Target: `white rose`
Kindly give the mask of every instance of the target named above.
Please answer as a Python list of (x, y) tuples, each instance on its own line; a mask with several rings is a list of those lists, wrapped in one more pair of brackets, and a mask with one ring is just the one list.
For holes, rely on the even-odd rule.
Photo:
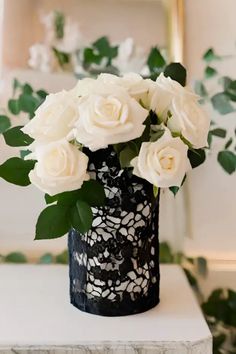
[(150, 92), (154, 90), (155, 86), (155, 84), (152, 80), (148, 79), (143, 79), (139, 74), (133, 73), (129, 73), (120, 77), (110, 74), (100, 74), (97, 80), (101, 80), (105, 83), (115, 84), (120, 86), (124, 88), (130, 95), (130, 96), (134, 98), (139, 102), (146, 108), (149, 109), (149, 98)]
[(167, 125), (171, 131), (181, 133), (185, 139), (187, 139), (192, 145), (196, 149), (204, 147), (208, 145), (207, 139), (210, 126), (210, 120), (208, 116), (196, 100), (190, 99), (186, 97), (181, 96), (179, 97), (175, 97), (172, 102), (171, 112), (172, 116), (167, 120)]
[(110, 144), (116, 144), (132, 140), (141, 136), (145, 128), (143, 124), (148, 115), (148, 111), (143, 108), (135, 99), (131, 98), (127, 92), (121, 87), (114, 85), (106, 84), (102, 82), (96, 82), (93, 86), (88, 82), (92, 92), (88, 95), (81, 98), (78, 106), (79, 112), (79, 118), (75, 125), (74, 134), (77, 141), (88, 147), (92, 152), (102, 148), (106, 148)]
[(155, 186), (161, 188), (165, 188), (173, 186), (180, 186), (186, 173), (190, 168), (190, 163), (187, 157), (188, 148), (179, 137), (173, 138), (167, 129), (163, 136), (155, 142), (146, 142), (142, 143), (139, 155), (131, 161), (131, 165), (134, 166), (133, 174), (145, 179)]
[(37, 160), (34, 169), (30, 172), (29, 176), (31, 183), (38, 187), (42, 191), (50, 195), (54, 195), (62, 192), (75, 190), (80, 188), (85, 180), (89, 180), (89, 176), (87, 173), (88, 157), (74, 146), (64, 139), (62, 140), (43, 145), (36, 146), (34, 153), (27, 156), (27, 159), (32, 159)]
[(48, 95), (42, 105), (37, 109), (35, 113), (35, 117), (27, 124), (22, 129), (22, 131), (30, 136), (38, 142), (49, 142), (59, 140), (66, 137), (71, 130), (74, 122), (78, 119), (78, 99), (70, 92), (63, 91), (58, 93)]
[(158, 116), (168, 127), (173, 132), (180, 133), (191, 143), (194, 148), (200, 148), (207, 145), (207, 139), (210, 123), (209, 118), (203, 110), (198, 102), (199, 96), (195, 95), (191, 90), (186, 87), (181, 86), (180, 84), (169, 77), (166, 78), (162, 73), (156, 80), (154, 89), (150, 91), (149, 100), (150, 98), (150, 108), (156, 112)]

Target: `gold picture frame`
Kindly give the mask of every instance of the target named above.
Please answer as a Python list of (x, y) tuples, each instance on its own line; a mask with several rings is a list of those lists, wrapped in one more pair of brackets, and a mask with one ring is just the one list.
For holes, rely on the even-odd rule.
[(169, 1), (164, 1), (167, 8), (168, 24), (168, 49), (171, 61), (176, 62), (184, 63), (184, 0), (167, 0)]

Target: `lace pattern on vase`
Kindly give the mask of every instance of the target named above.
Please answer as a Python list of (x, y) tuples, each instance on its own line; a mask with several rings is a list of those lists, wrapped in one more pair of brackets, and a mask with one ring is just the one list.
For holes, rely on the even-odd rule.
[(69, 233), (70, 279), (71, 302), (77, 307), (84, 311), (108, 316), (121, 315), (142, 312), (156, 305), (159, 301), (159, 270), (158, 247), (158, 213), (159, 205), (158, 200), (154, 200), (151, 185), (140, 179), (131, 175), (128, 170), (120, 170), (119, 162), (114, 151), (110, 149), (106, 149), (93, 154), (93, 160), (90, 159), (89, 169), (92, 177), (102, 182), (105, 187), (106, 203), (104, 207), (93, 208), (94, 219), (91, 230), (83, 235), (73, 230)]

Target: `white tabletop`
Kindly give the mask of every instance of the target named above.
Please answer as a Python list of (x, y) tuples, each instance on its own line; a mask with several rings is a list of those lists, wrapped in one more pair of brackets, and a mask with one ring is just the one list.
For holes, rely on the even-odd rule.
[(211, 335), (192, 291), (188, 284), (183, 272), (178, 266), (166, 265), (161, 266), (161, 302), (157, 307), (142, 314), (123, 317), (102, 317), (84, 313), (70, 305), (68, 288), (69, 284), (68, 268), (64, 266), (52, 265), (0, 265), (0, 354), (16, 353), (71, 353), (75, 354), (94, 353), (140, 353), (145, 354), (149, 353), (182, 354), (211, 354)]

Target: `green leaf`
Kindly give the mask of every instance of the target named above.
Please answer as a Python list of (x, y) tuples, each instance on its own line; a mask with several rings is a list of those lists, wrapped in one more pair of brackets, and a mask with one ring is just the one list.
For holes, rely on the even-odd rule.
[(10, 128), (11, 124), (10, 119), (6, 116), (4, 115), (0, 115), (0, 134), (5, 132), (6, 130)]
[(91, 228), (92, 224), (93, 216), (91, 208), (86, 202), (79, 200), (78, 200), (75, 207), (72, 208), (70, 214), (70, 219), (72, 227), (77, 230), (81, 233), (83, 234), (87, 232)]
[(84, 182), (82, 186), (78, 191), (77, 195), (77, 199), (82, 200), (86, 202), (91, 206), (103, 206), (105, 203), (105, 199), (106, 197), (103, 185), (101, 185), (98, 181), (94, 180), (90, 180), (85, 182)]
[(116, 57), (118, 53), (118, 47), (116, 46), (112, 47), (107, 37), (105, 36), (104, 36), (100, 38), (93, 43), (93, 47), (95, 47), (101, 57), (105, 57), (108, 58), (108, 65), (110, 65), (112, 60), (112, 59)]
[(60, 237), (65, 235), (70, 229), (70, 225), (68, 219), (68, 207), (60, 205), (52, 205), (43, 210), (39, 216), (36, 226), (36, 235), (35, 240), (48, 239), (52, 239)]
[(213, 338), (213, 354), (220, 354), (223, 352), (219, 351), (226, 340), (226, 335), (224, 334), (217, 334), (219, 335), (214, 335)]
[(29, 150), (20, 150), (20, 157), (23, 159), (32, 152)]
[(18, 88), (21, 89), (22, 87), (21, 83), (15, 78), (14, 77), (13, 83), (12, 87), (13, 85), (13, 96), (14, 96)]
[(170, 247), (168, 243), (166, 242), (162, 242), (161, 241), (159, 250), (160, 254), (160, 263), (173, 263), (173, 255)]
[(58, 204), (71, 206), (75, 204), (78, 200), (82, 200), (89, 204), (91, 206), (103, 206), (105, 202), (105, 197), (106, 199), (104, 188), (98, 181), (94, 180), (90, 180), (83, 183), (82, 187), (78, 190), (67, 192), (62, 193), (52, 196), (45, 194), (45, 200), (47, 204), (51, 204), (57, 202), (58, 202)]
[(227, 133), (225, 129), (220, 128), (216, 128), (210, 131), (211, 135), (213, 135), (221, 138), (225, 138)]
[(93, 52), (95, 51), (91, 48), (85, 48), (83, 54), (83, 64), (85, 67), (85, 68), (91, 65), (92, 64), (100, 64), (101, 60), (102, 60), (102, 56), (99, 54)]
[(58, 39), (62, 39), (64, 37), (64, 33), (65, 17), (63, 13), (59, 11), (54, 11), (54, 30), (56, 34), (56, 38)]
[(236, 170), (236, 154), (235, 154), (232, 152), (227, 150), (223, 150), (218, 153), (218, 155), (217, 159), (219, 163), (225, 171), (229, 174), (231, 174), (235, 172)]
[(33, 117), (35, 112), (38, 107), (40, 102), (39, 101), (38, 99), (30, 94), (21, 94), (19, 98), (19, 102), (20, 108), (23, 112), (29, 113), (31, 118)]
[(220, 77), (218, 81), (221, 86), (222, 84), (222, 86), (225, 92), (227, 90), (230, 85), (232, 81), (233, 80), (226, 76), (223, 77)]
[(122, 169), (127, 167), (131, 167), (130, 163), (133, 158), (135, 158), (138, 154), (138, 149), (135, 143), (131, 142), (129, 142), (126, 146), (120, 153), (119, 157), (120, 163)]
[(160, 129), (160, 130), (152, 132), (151, 135), (150, 140), (151, 142), (155, 142), (156, 141), (162, 137), (165, 131), (164, 129)]
[(215, 54), (215, 52), (213, 48), (208, 49), (206, 52), (205, 52), (203, 56), (203, 60), (207, 62), (208, 63), (212, 62), (213, 61), (220, 60), (221, 58), (220, 56)]
[(17, 252), (13, 252), (11, 253), (10, 253), (6, 256), (4, 260), (6, 261), (4, 262), (11, 263), (27, 263), (27, 260), (23, 253)]
[(218, 72), (217, 71), (215, 68), (208, 66), (205, 68), (204, 74), (206, 79), (212, 78), (212, 77), (216, 76)]
[(205, 85), (200, 81), (196, 81), (195, 84), (194, 88), (196, 93), (197, 94), (202, 97), (207, 97), (208, 95)]
[(48, 92), (45, 92), (47, 91), (41, 89), (41, 90), (36, 91), (36, 93), (41, 99), (45, 99), (48, 94)]
[(23, 93), (25, 94), (29, 94), (30, 96), (33, 92), (33, 90), (31, 86), (27, 83), (23, 85)]
[(226, 142), (225, 147), (226, 150), (231, 146), (233, 141), (232, 137)]
[(219, 93), (213, 96), (211, 99), (212, 104), (215, 110), (219, 112), (220, 114), (224, 115), (232, 112), (235, 111), (235, 110), (231, 104), (230, 101), (229, 97), (224, 93), (222, 92), (223, 93)]
[(69, 255), (67, 250), (64, 251), (56, 256), (56, 263), (61, 264), (68, 264), (69, 260)]
[(197, 262), (196, 266), (197, 264), (197, 270), (199, 274), (205, 277), (206, 276), (208, 272), (207, 261), (205, 258), (201, 257), (197, 257), (196, 262)]
[(39, 260), (39, 263), (42, 264), (52, 264), (53, 262), (53, 255), (51, 253), (47, 253), (43, 255), (42, 255)]
[(188, 157), (190, 161), (192, 168), (195, 168), (199, 166), (204, 162), (206, 158), (206, 154), (204, 149), (197, 149), (195, 150), (188, 150)]
[(179, 63), (172, 63), (165, 67), (164, 74), (167, 77), (169, 77), (174, 80), (181, 84), (183, 86), (187, 85), (186, 84), (186, 76), (187, 78), (186, 69)]
[(63, 68), (65, 64), (69, 64), (70, 62), (70, 54), (68, 53), (62, 52), (53, 47), (52, 49), (54, 54), (58, 61), (59, 65)]
[(234, 81), (231, 80), (231, 81), (228, 86), (226, 90), (225, 89), (225, 94), (229, 97), (231, 101), (236, 102), (236, 80)]
[(14, 115), (18, 115), (20, 113), (20, 109), (19, 100), (15, 99), (10, 99), (8, 102), (8, 108), (10, 112)]
[(175, 197), (178, 192), (180, 188), (177, 186), (171, 186), (173, 187), (169, 187), (169, 189), (174, 195)]
[(164, 67), (166, 63), (165, 60), (161, 54), (158, 48), (157, 47), (153, 47), (150, 52), (147, 60), (147, 64), (151, 73), (154, 72), (160, 72), (163, 67)]
[(23, 128), (23, 126), (17, 126), (8, 130), (4, 133), (3, 134), (6, 144), (13, 147), (26, 146), (30, 145), (34, 140), (29, 136), (21, 131), (21, 128)]
[(31, 183), (28, 176), (29, 172), (33, 169), (36, 162), (37, 161), (29, 160), (25, 161), (20, 158), (16, 157), (14, 157), (9, 159), (1, 165), (0, 166), (0, 176), (8, 182), (11, 183), (21, 186), (27, 186)]
[(230, 289), (229, 288), (228, 293), (229, 306), (232, 310), (236, 311), (236, 292)]

